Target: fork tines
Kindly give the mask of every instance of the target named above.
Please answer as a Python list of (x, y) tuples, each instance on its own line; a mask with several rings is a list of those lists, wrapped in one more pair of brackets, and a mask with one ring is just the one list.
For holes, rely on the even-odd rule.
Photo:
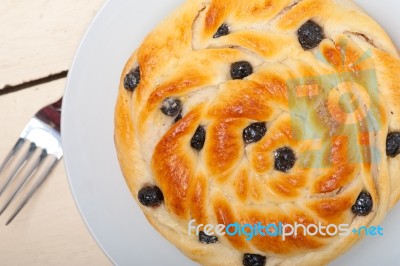
[[(0, 200), (0, 216), (4, 212), (11, 203), (35, 175), (43, 166), (46, 158), (49, 156), (46, 150), (39, 147), (34, 143), (22, 138), (20, 138), (6, 157), (0, 167), (0, 173), (6, 174), (0, 178), (4, 180), (0, 185), (0, 199), (4, 198), (4, 200)], [(28, 191), (8, 220), (7, 220), (6, 225), (8, 225), (19, 212), (29, 199), (34, 192), (33, 188), (37, 189), (44, 180), (39, 180), (44, 178), (40, 177), (36, 179), (36, 184), (31, 187), (32, 191)], [(51, 170), (57, 161), (55, 157), (51, 155), (54, 159), (50, 166)], [(26, 144), (30, 145), (28, 149), (24, 148)]]
[(61, 145), (60, 130), (60, 115), (61, 99), (60, 101), (42, 108), (29, 122), (21, 133), (20, 137), (0, 166), (0, 215), (4, 213), (5, 211), (16, 198), (20, 198), (19, 202), (6, 223), (6, 226), (12, 221), (25, 205), (34, 193), (41, 185), (45, 180), (61, 158), (63, 154)]

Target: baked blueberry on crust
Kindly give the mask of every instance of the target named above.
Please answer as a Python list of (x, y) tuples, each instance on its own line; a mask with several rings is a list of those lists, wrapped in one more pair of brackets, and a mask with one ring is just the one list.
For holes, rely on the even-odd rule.
[(124, 79), (124, 88), (129, 91), (133, 91), (138, 85), (140, 82), (140, 69), (141, 68), (137, 67), (133, 69), (127, 74), (126, 75)]
[(352, 207), (352, 209), (353, 213), (360, 216), (364, 216), (369, 214), (372, 210), (373, 206), (373, 202), (371, 196), (368, 192), (362, 191), (359, 195), (355, 203)]
[(255, 254), (244, 254), (243, 259), (243, 265), (246, 266), (262, 266), (266, 265), (266, 257), (261, 255)]
[(164, 199), (163, 195), (160, 189), (156, 186), (146, 186), (139, 190), (138, 195), (139, 202), (143, 205), (149, 207), (155, 207), (160, 205)]
[(400, 132), (392, 132), (388, 134), (386, 142), (386, 152), (387, 156), (393, 157), (393, 158), (397, 156), (400, 152)]
[(302, 47), (306, 50), (312, 49), (318, 46), (323, 39), (324, 37), (323, 29), (318, 24), (311, 20), (309, 20), (300, 27), (298, 31), (298, 38), (300, 43)]
[(265, 122), (257, 122), (259, 123), (254, 123), (250, 125), (243, 130), (243, 139), (246, 144), (250, 144), (251, 143), (260, 141), (264, 136), (265, 135), (267, 130)]
[[(248, 236), (250, 227), (244, 227), (245, 233), (208, 234), (210, 226), (286, 224), (308, 226), (348, 224), (350, 229), (380, 224), (400, 198), (400, 117), (399, 93), (400, 89), (400, 60), (398, 51), (383, 29), (350, 0), (212, 0), (206, 1), (186, 0), (181, 7), (147, 35), (128, 60), (121, 74), (119, 90), (115, 111), (115, 142), (120, 166), (128, 187), (150, 224), (189, 258), (202, 265), (224, 265), (247, 266), (300, 265), (315, 266), (326, 265), (354, 246), (361, 237), (357, 235), (332, 235), (312, 234), (282, 237), (257, 235)], [(189, 223), (194, 227), (188, 232)]]
[(229, 32), (229, 28), (228, 25), (224, 23), (225, 24), (223, 24), (219, 27), (217, 31), (213, 36), (213, 38), (218, 38), (222, 36), (228, 35), (230, 31)]
[(202, 150), (203, 147), (206, 139), (206, 133), (205, 129), (201, 126), (199, 126), (196, 130), (192, 138), (190, 143), (192, 148), (193, 148), (198, 151)]
[(172, 117), (176, 116), (180, 113), (182, 108), (182, 104), (180, 100), (176, 98), (172, 98), (168, 97), (162, 103), (161, 109), (162, 113), (168, 116), (172, 116)]
[(245, 61), (238, 61), (240, 62), (236, 62), (231, 65), (231, 75), (232, 79), (243, 79), (253, 73), (253, 68), (251, 64), (249, 62)]
[(208, 235), (206, 234), (202, 231), (200, 231), (199, 234), (199, 240), (201, 243), (208, 244), (212, 244), (218, 242), (218, 237), (214, 235)]
[(285, 172), (289, 171), (294, 166), (296, 159), (296, 157), (293, 151), (293, 150), (288, 147), (278, 148), (274, 153), (275, 161), (274, 165), (274, 169), (278, 171)]

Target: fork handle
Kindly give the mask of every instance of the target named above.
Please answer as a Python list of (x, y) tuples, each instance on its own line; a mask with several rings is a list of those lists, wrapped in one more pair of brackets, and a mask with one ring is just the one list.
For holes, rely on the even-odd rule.
[(50, 125), (56, 130), (60, 132), (61, 109), (62, 105), (62, 96), (59, 100), (39, 110), (35, 116), (39, 118), (41, 120)]

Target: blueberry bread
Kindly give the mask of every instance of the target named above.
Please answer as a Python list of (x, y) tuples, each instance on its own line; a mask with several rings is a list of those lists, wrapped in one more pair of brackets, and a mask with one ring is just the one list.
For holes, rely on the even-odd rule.
[(203, 230), (189, 235), (188, 224), (194, 219), (194, 225), (267, 224), (335, 225), (346, 224), (351, 228), (378, 225), (400, 197), (400, 90), (400, 62), (397, 50), (383, 29), (350, 0), (188, 0), (149, 34), (129, 59), (122, 73), (115, 113), (115, 142), (122, 171), (133, 197), (137, 200), (148, 220), (160, 233), (190, 258), (203, 265), (324, 265), (349, 249), (362, 237), (356, 234), (305, 234), (289, 235), (285, 238), (266, 234), (257, 234), (249, 241), (244, 234), (226, 235), (206, 234)]

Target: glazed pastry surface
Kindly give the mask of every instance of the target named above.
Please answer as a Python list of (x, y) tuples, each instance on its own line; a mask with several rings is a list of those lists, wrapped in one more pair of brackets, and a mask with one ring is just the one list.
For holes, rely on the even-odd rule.
[(379, 224), (399, 198), (400, 192), (400, 125), (400, 62), (398, 52), (383, 29), (350, 0), (212, 0), (208, 1), (188, 0), (149, 34), (129, 59), (122, 73), (115, 113), (115, 142), (121, 168), (132, 195), (138, 202), (150, 223), (165, 237), (190, 258), (203, 265), (325, 265), (353, 246), (361, 238), (356, 235), (300, 235), (283, 238), (274, 236), (255, 236), (249, 241), (243, 236), (201, 237), (188, 233), (188, 223), (195, 218), (195, 224), (279, 224), (348, 224), (350, 229)]

